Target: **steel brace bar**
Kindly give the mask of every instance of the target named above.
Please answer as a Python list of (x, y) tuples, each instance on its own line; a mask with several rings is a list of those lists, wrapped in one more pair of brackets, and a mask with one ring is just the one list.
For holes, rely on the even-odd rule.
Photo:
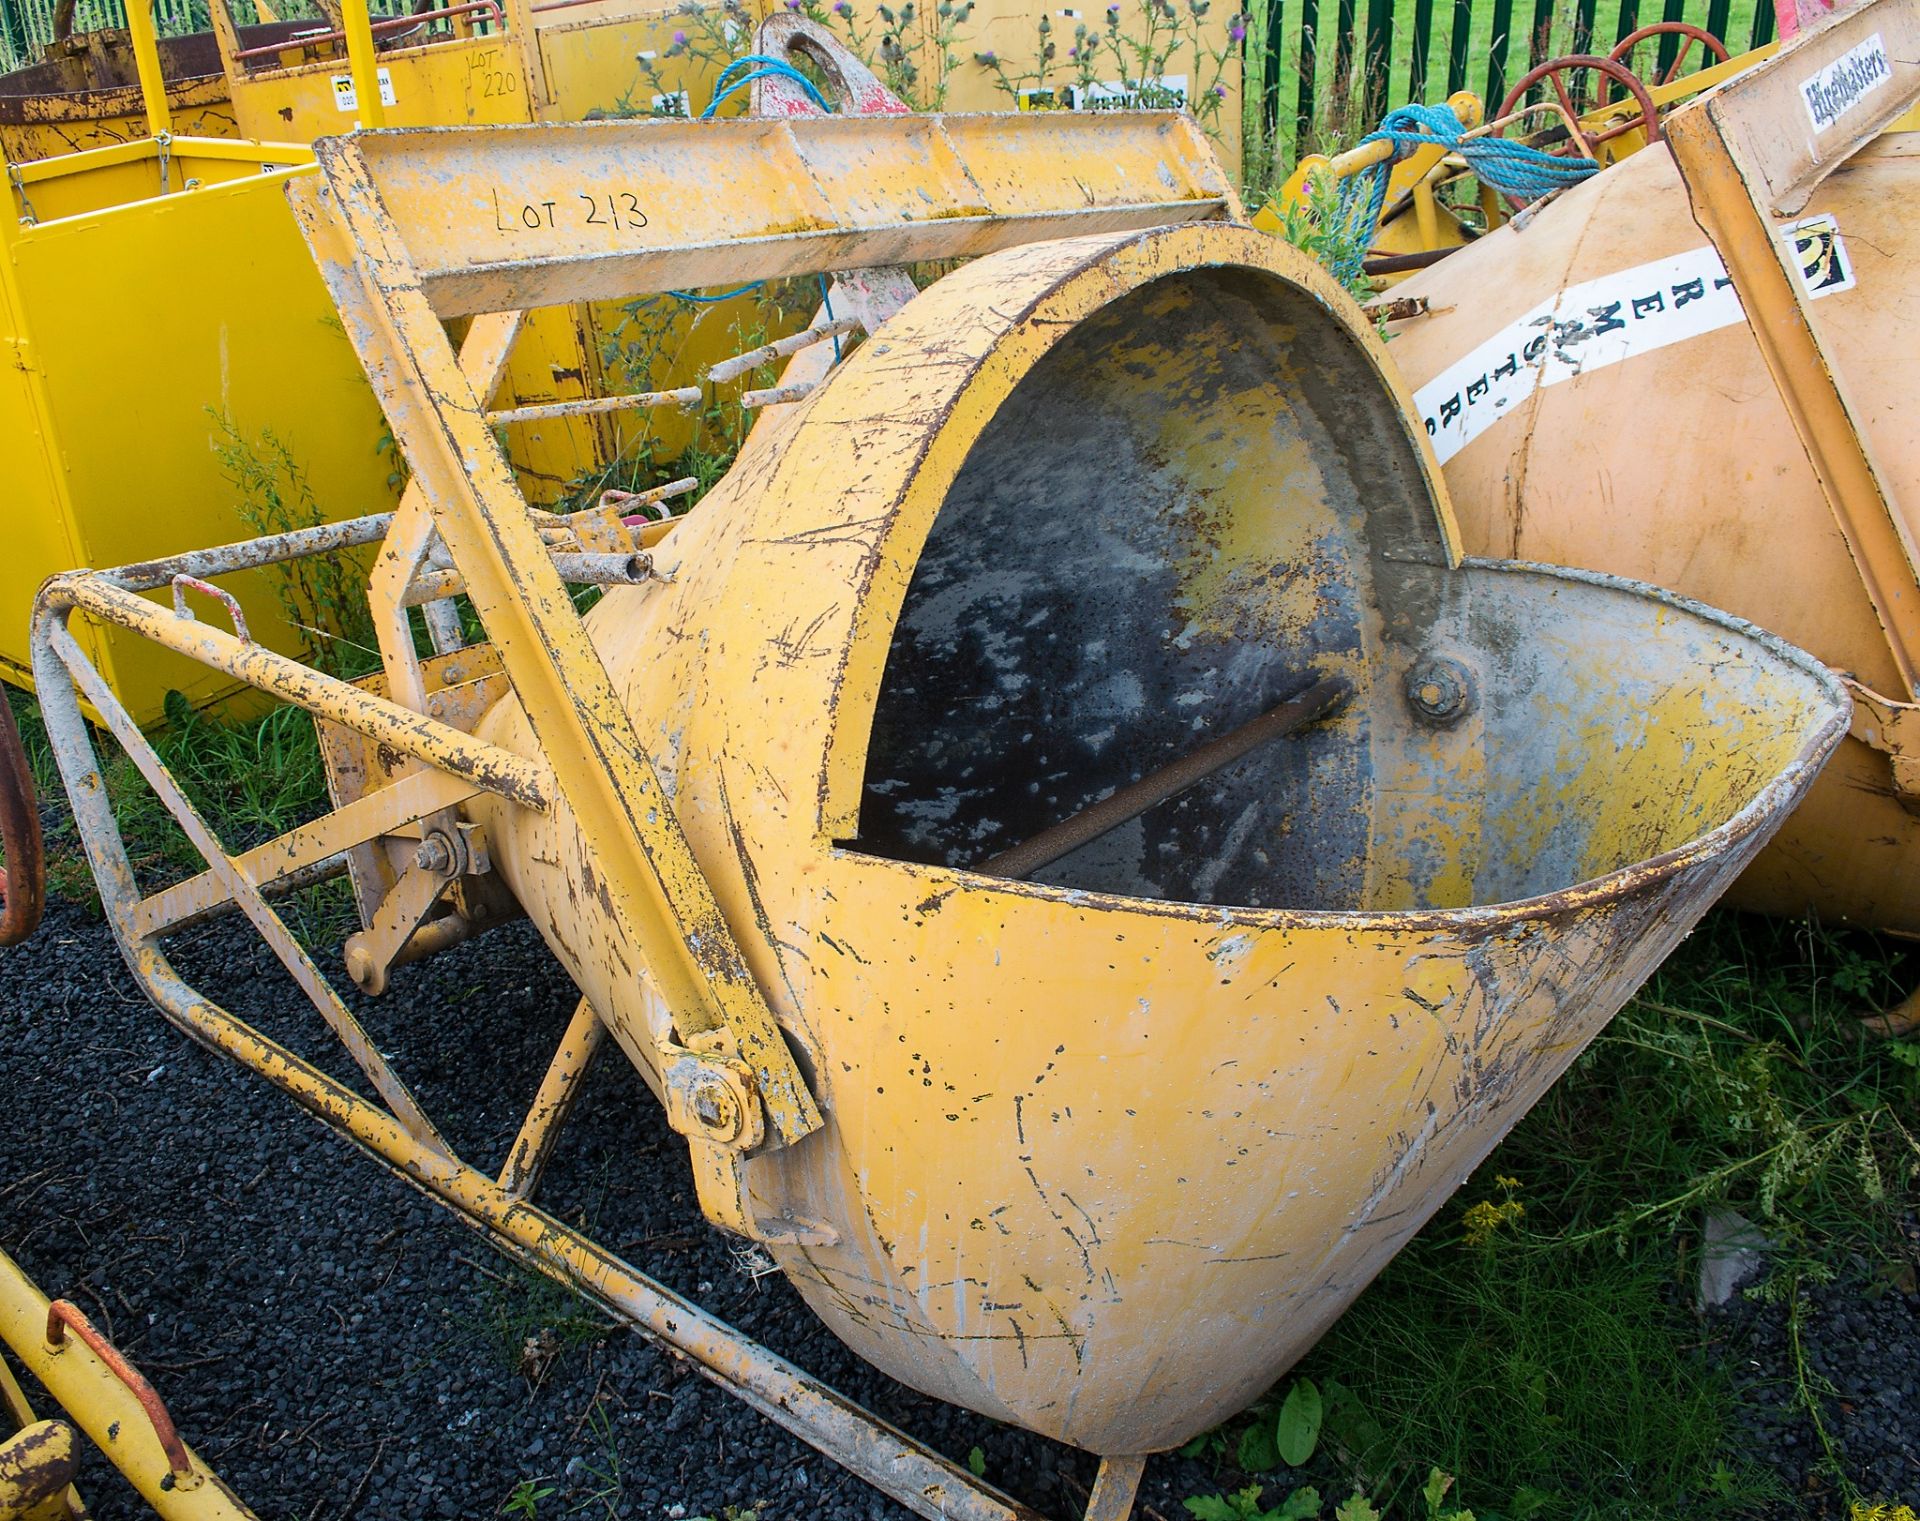
[[(82, 694), (109, 718), (111, 727), (144, 773), (205, 855), (220, 888), (232, 895), (274, 949), (305, 957), (235, 858), (224, 855), (57, 617), (42, 624), (35, 642), (35, 674), (50, 739), (109, 921), (143, 990), (170, 1023), (201, 1045), (246, 1066), (402, 1178), (485, 1232), (502, 1250), (587, 1296), (626, 1325), (692, 1362), (705, 1377), (929, 1521), (1045, 1521), (1039, 1513), (1000, 1492), (634, 1267), (605, 1247), (526, 1202), (558, 1141), (604, 1028), (583, 999), (568, 1025), (497, 1180), (455, 1156), (396, 1078), (391, 1093), (368, 1071), (390, 1109), (356, 1093), (180, 979), (151, 934), (137, 930), (142, 902), (80, 708)], [(1129, 1514), (1143, 1465), (1139, 1458), (1104, 1458), (1087, 1513), (1090, 1521), (1120, 1521)], [(360, 1029), (341, 1005), (348, 1027), (342, 1042)]]
[[(420, 1139), (394, 1116), (216, 1004), (180, 978), (152, 938), (135, 938), (129, 930), (140, 897), (79, 706), (81, 691), (91, 686), (68, 663), (85, 658), (64, 630), (45, 630), (49, 637), (36, 641), (36, 675), (50, 736), (105, 908), (142, 988), (170, 1022), (207, 1048), (241, 1062), (404, 1179), (486, 1232), (504, 1250), (586, 1295), (629, 1326), (693, 1362), (705, 1376), (920, 1515), (952, 1521), (1040, 1521), (1037, 1513), (1004, 1495), (638, 1270), (605, 1248), (515, 1195), (530, 1184), (526, 1155), (499, 1181)], [(556, 1091), (569, 1099), (577, 1074), (545, 1081), (525, 1131), (542, 1157), (552, 1148)], [(577, 1014), (555, 1063), (584, 1066), (577, 1027), (590, 1011)], [(542, 1126), (538, 1112), (545, 1103), (551, 1124)]]

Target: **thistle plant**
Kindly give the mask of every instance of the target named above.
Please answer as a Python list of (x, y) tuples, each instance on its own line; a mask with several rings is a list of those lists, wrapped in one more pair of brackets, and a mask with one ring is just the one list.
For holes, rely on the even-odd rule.
[[(1214, 0), (1110, 0), (1098, 22), (1077, 21), (1063, 61), (1051, 14), (1041, 15), (1030, 61), (1020, 68), (991, 50), (974, 53), (974, 63), (992, 74), (996, 85), (1017, 104), (1054, 89), (1062, 64), (1080, 103), (1097, 107), (1109, 101), (1117, 108), (1187, 108), (1204, 127), (1217, 135), (1230, 66), (1238, 59), (1247, 29), (1247, 15), (1236, 12), (1216, 39), (1209, 22)], [(1185, 76), (1185, 88), (1168, 84), (1170, 77)]]

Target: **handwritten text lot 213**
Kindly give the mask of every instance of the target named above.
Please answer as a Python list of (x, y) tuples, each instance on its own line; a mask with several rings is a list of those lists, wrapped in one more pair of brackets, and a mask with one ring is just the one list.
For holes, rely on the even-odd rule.
[(567, 192), (555, 198), (526, 201), (513, 194), (503, 199), (500, 190), (493, 191), (493, 210), (497, 232), (532, 232), (591, 227), (604, 228), (608, 233), (636, 231), (646, 228), (650, 222), (635, 193), (629, 191)]

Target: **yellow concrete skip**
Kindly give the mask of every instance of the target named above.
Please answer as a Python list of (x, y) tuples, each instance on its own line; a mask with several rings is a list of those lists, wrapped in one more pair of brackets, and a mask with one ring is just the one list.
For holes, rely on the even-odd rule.
[[(143, 590), (320, 548), (318, 536), (56, 579), (42, 595), (33, 652), (50, 738), (127, 962), (158, 1006), (529, 1259), (570, 1280), (924, 1516), (1022, 1516), (1020, 1507), (727, 1329), (526, 1200), (603, 1027), (687, 1140), (706, 1217), (768, 1249), (815, 1311), (858, 1353), (916, 1388), (1101, 1453), (1100, 1521), (1127, 1514), (1141, 1461), (1233, 1412), (1295, 1361), (1585, 1045), (1777, 826), (1846, 729), (1845, 690), (1808, 656), (1724, 615), (1609, 577), (1464, 560), (1430, 443), (1368, 321), (1306, 257), (1247, 226), (1220, 165), (1190, 119), (1152, 112), (611, 124), (384, 133), (320, 143), (321, 174), (288, 192), (357, 353), (415, 473), (381, 538), (371, 592), (387, 668), (359, 687), (324, 680), (215, 626), (157, 616)], [(669, 533), (607, 511), (532, 512), (492, 432), (487, 392), (527, 310), (758, 279), (827, 277), (859, 327), (797, 347), (730, 473)], [(389, 969), (527, 913), (584, 995), (503, 1167), (462, 1162), (274, 908), (271, 893), (345, 871), (361, 897), (349, 971), (372, 994)], [(336, 810), (274, 842), (227, 854), (105, 688), (73, 634), (100, 621), (130, 627), (320, 716)], [(337, 1034), (380, 1102), (350, 1092), (175, 975), (165, 937), (230, 906), (246, 914)], [(116, 836), (78, 708), (89, 699), (209, 863), (205, 874), (143, 896)], [(489, 643), (420, 659), (403, 611), (458, 586)], [(574, 203), (631, 194), (646, 215), (614, 233)], [(567, 587), (597, 565), (607, 592), (583, 619)], [(740, 195), (691, 201), (676, 188), (726, 176)], [(902, 265), (967, 260), (919, 292)]]

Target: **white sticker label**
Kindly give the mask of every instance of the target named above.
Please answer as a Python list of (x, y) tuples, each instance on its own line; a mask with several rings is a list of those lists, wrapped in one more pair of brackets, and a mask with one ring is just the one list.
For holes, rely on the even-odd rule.
[[(1494, 423), (1511, 413), (1536, 390), (1743, 321), (1745, 315), (1716, 250), (1709, 245), (1578, 285), (1535, 307), (1417, 389), (1414, 400), (1439, 461), (1444, 464)], [(1833, 216), (1820, 215), (1782, 227), (1809, 295), (1815, 298), (1854, 288), (1853, 268)]]
[(1075, 109), (1094, 111), (1105, 110), (1179, 110), (1188, 108), (1188, 78), (1183, 73), (1129, 83), (1118, 81), (1074, 87)]
[[(350, 74), (331, 75), (331, 83), (338, 111), (350, 113), (359, 110), (359, 101), (353, 79)], [(379, 67), (377, 71), (378, 88), (382, 104), (390, 107), (398, 104), (390, 72), (386, 67)]]
[(1188, 107), (1188, 76), (1180, 74), (1129, 83), (1119, 81), (1081, 85), (1023, 87), (1016, 93), (1016, 108), (1023, 111), (1058, 110), (1090, 111), (1137, 110), (1176, 110)]
[(1852, 289), (1856, 283), (1853, 267), (1835, 218), (1830, 214), (1821, 214), (1792, 223), (1781, 229), (1781, 236), (1789, 241), (1805, 289), (1812, 298)]
[(1801, 92), (1816, 134), (1825, 132), (1872, 94), (1890, 82), (1891, 70), (1882, 35), (1875, 34), (1802, 83)]

